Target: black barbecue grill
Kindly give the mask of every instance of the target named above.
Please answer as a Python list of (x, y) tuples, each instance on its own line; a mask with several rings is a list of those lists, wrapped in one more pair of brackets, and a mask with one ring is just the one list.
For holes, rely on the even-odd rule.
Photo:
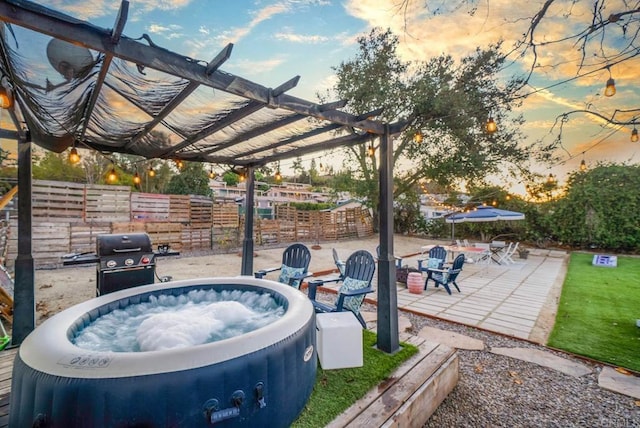
[(163, 255), (176, 255), (180, 253), (170, 250), (166, 244), (159, 246), (159, 251), (154, 253), (149, 235), (145, 233), (132, 233), (128, 234), (101, 234), (96, 237), (96, 254), (73, 254), (63, 257), (63, 265), (69, 265), (93, 263), (97, 263), (96, 280), (97, 278), (96, 292), (97, 296), (141, 285), (154, 283), (156, 263), (156, 256)]

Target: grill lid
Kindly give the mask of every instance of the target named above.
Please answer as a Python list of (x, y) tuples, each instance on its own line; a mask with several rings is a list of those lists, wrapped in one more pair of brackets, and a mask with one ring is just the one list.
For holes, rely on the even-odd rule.
[(149, 235), (145, 233), (132, 233), (128, 234), (102, 234), (97, 236), (96, 243), (96, 251), (99, 257), (110, 256), (121, 254), (127, 254), (145, 252), (152, 252), (152, 245)]

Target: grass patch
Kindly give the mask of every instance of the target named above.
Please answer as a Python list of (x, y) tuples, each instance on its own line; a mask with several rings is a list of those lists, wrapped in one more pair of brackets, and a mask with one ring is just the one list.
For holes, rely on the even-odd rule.
[(308, 427), (315, 428), (325, 426), (374, 387), (379, 384), (404, 362), (418, 352), (418, 347), (403, 343), (400, 351), (393, 355), (389, 355), (374, 349), (377, 339), (376, 334), (363, 329), (363, 367), (334, 370), (324, 370), (318, 365), (316, 382), (309, 400), (302, 413), (292, 426), (297, 428)]
[(640, 354), (638, 350), (640, 343), (640, 330), (636, 325), (636, 319), (640, 319), (640, 281), (640, 259), (629, 257), (618, 257), (618, 266), (614, 268), (592, 266), (593, 255), (572, 253), (564, 284), (554, 327), (547, 344), (553, 347), (640, 372)]

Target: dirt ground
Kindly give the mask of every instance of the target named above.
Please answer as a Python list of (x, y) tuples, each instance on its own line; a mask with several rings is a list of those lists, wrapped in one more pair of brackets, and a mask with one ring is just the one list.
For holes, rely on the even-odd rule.
[[(35, 276), (37, 323), (68, 307), (95, 297), (96, 289), (96, 266), (92, 264), (62, 267), (57, 269), (36, 270)], [(185, 255), (157, 258), (156, 272), (157, 276), (170, 276), (175, 280), (209, 277), (240, 276), (242, 259), (240, 252), (235, 251), (227, 254), (194, 255)], [(310, 272), (320, 272), (335, 269), (332, 253), (334, 247), (343, 261), (354, 251), (362, 249), (369, 251), (375, 256), (379, 238), (376, 234), (372, 237), (347, 241), (323, 242), (316, 246), (314, 242), (306, 243), (312, 251)], [(284, 244), (279, 248), (265, 248), (255, 247), (254, 252), (253, 271), (265, 268), (280, 266), (283, 248), (288, 244)], [(422, 246), (439, 242), (420, 238), (397, 235), (394, 239), (394, 254), (401, 256), (419, 253)], [(277, 275), (273, 274), (268, 278), (277, 279)]]
[[(63, 267), (56, 269), (36, 270), (35, 274), (36, 312), (36, 324), (40, 323), (54, 314), (71, 306), (93, 298), (96, 294), (96, 266), (92, 264)], [(240, 276), (242, 259), (238, 250), (227, 254), (183, 255), (157, 258), (156, 274), (161, 277), (169, 276), (174, 280), (213, 277)], [(320, 273), (336, 270), (331, 249), (335, 248), (343, 261), (354, 251), (364, 249), (376, 255), (376, 248), (379, 244), (379, 236), (347, 241), (322, 242), (318, 245), (314, 242), (304, 243), (311, 249), (312, 255), (309, 272)], [(554, 324), (562, 283), (561, 279), (554, 285), (530, 338), (538, 343), (545, 343)], [(447, 246), (449, 242), (398, 235), (394, 238), (394, 254), (403, 258), (403, 263), (417, 268), (416, 260), (423, 246), (439, 243)], [(286, 244), (281, 246), (266, 248), (258, 247), (254, 248), (253, 271), (265, 268), (281, 266), (282, 252)], [(277, 279), (277, 272), (266, 277), (270, 279)]]

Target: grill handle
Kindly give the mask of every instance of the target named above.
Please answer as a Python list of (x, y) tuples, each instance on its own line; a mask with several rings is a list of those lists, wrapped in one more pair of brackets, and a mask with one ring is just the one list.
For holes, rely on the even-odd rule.
[(140, 247), (136, 248), (122, 249), (113, 249), (111, 250), (115, 253), (123, 253), (134, 252), (138, 252), (142, 251), (142, 248)]

